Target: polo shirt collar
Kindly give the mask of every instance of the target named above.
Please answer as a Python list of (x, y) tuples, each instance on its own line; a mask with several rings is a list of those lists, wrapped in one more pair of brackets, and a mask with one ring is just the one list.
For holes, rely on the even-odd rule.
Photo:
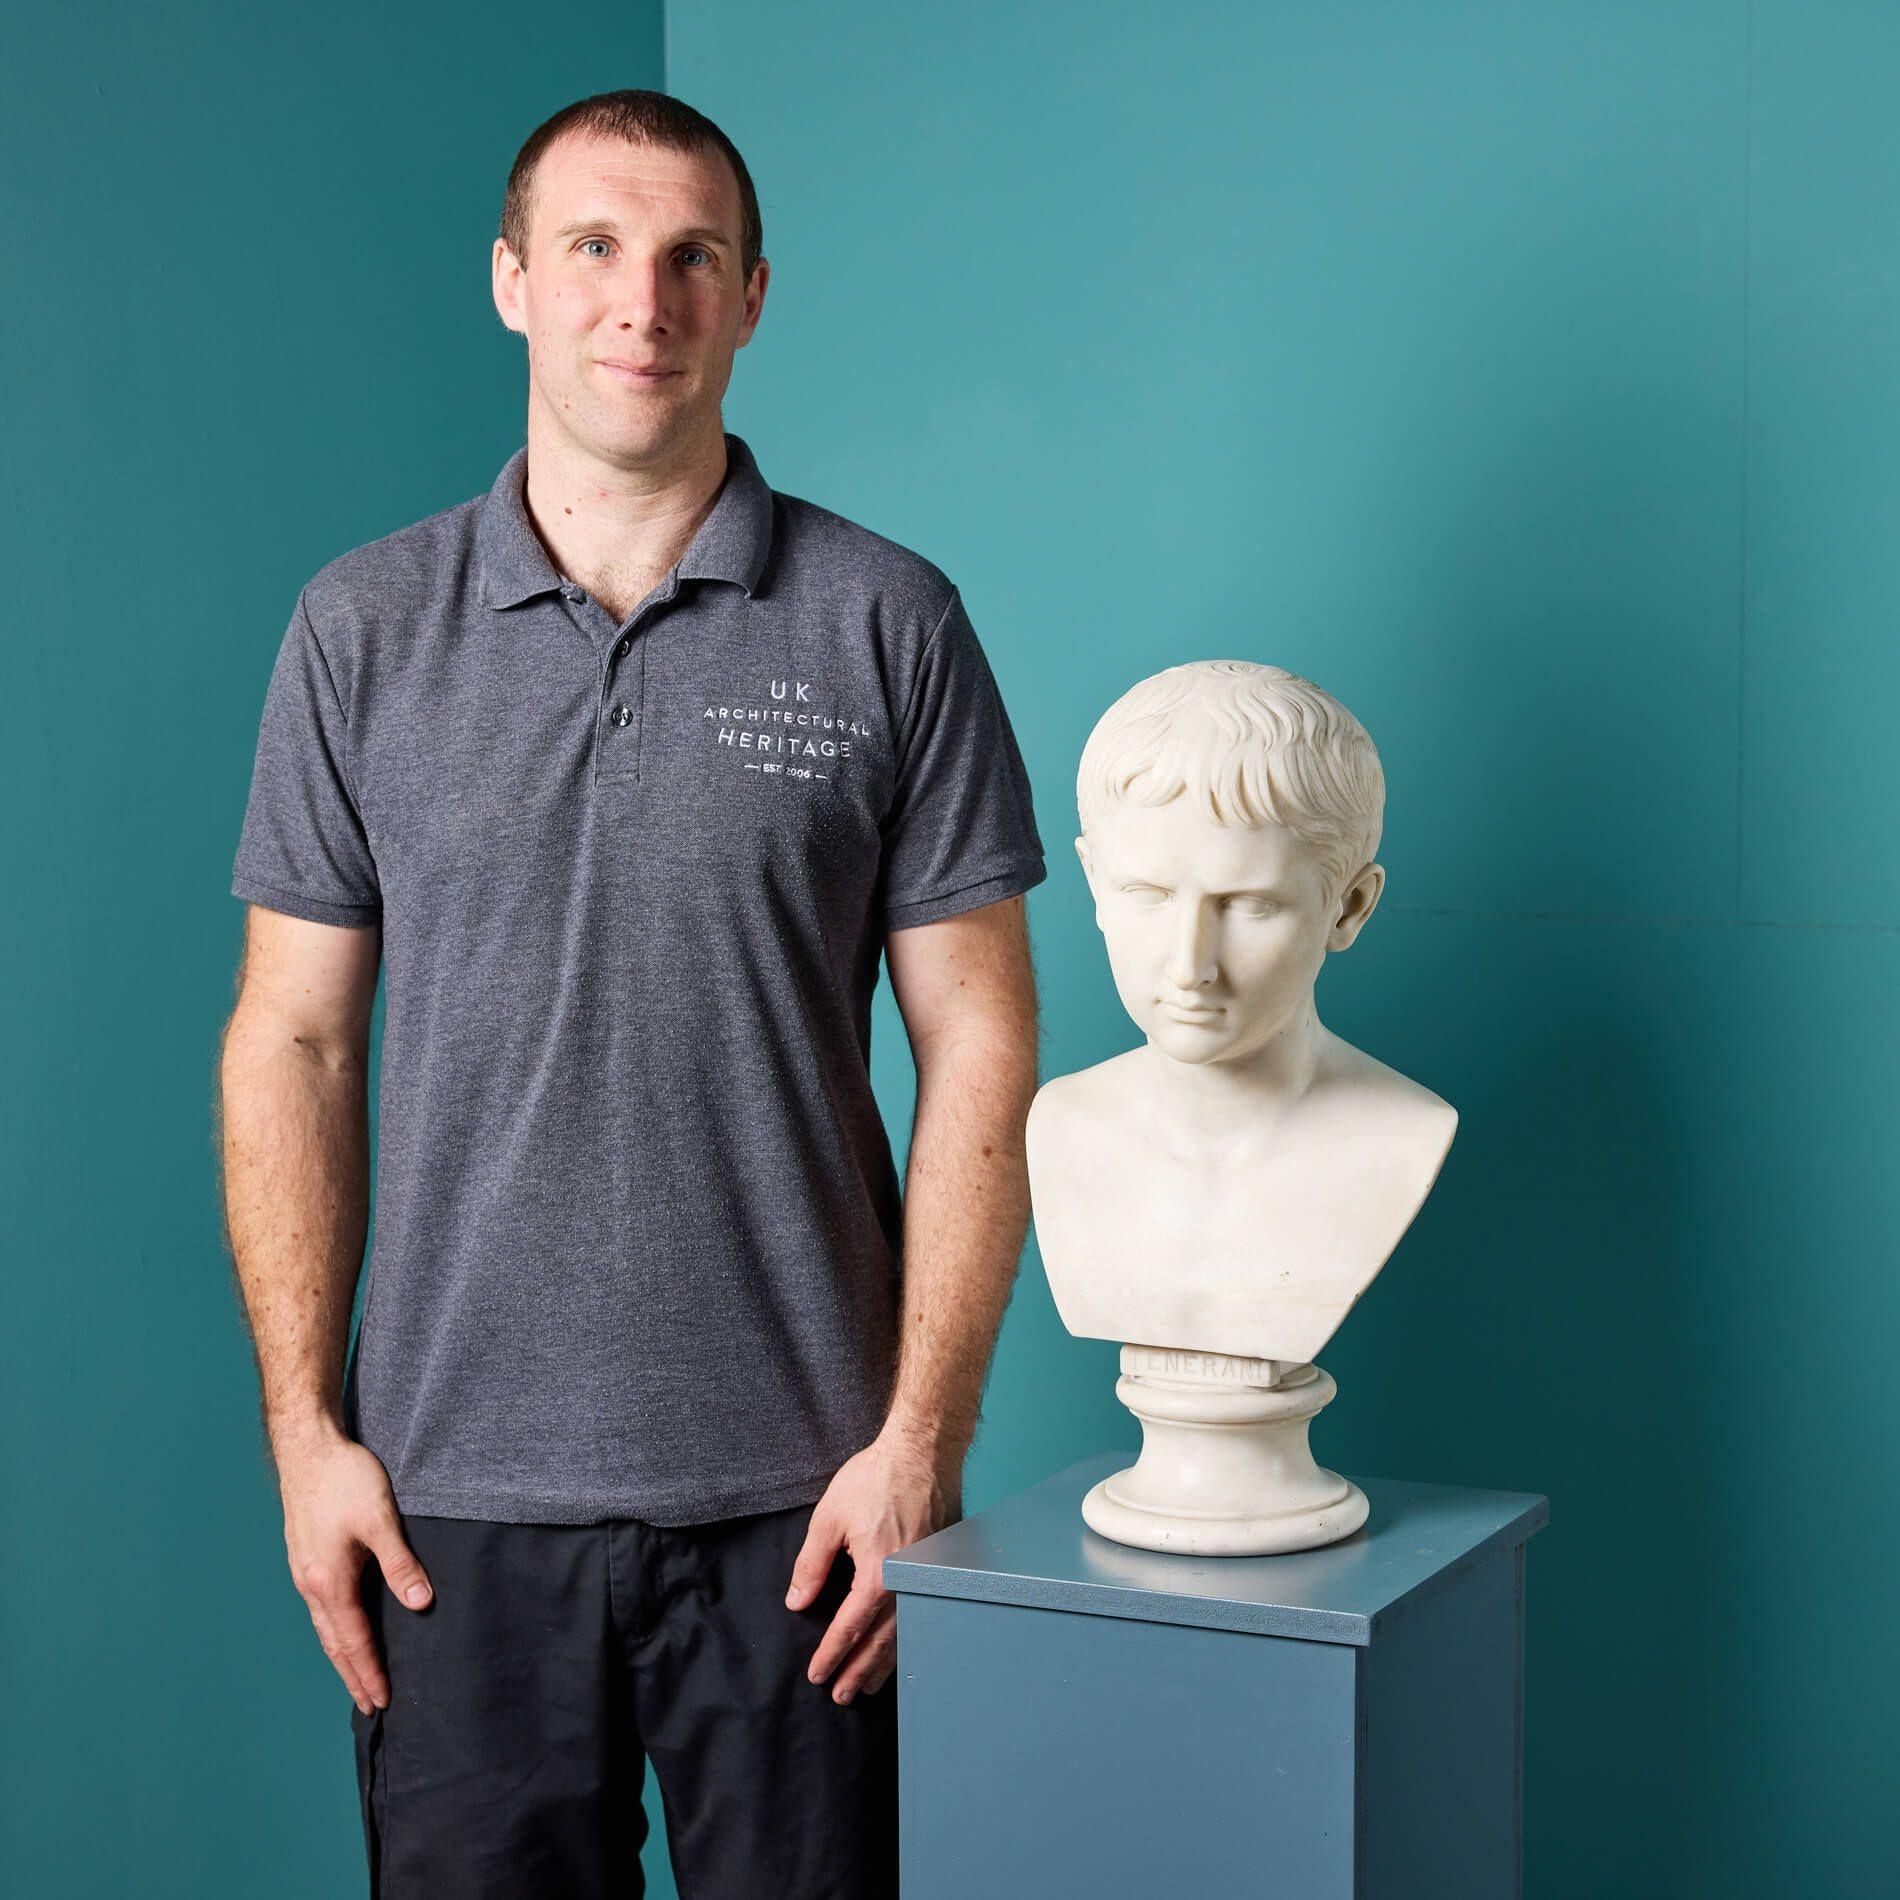
[(678, 564), (679, 579), (716, 579), (738, 584), (750, 598), (755, 590), (769, 554), (773, 527), (773, 499), (747, 444), (734, 434), (725, 434), (729, 470), (713, 507)]
[[(745, 441), (727, 432), (728, 472), (713, 506), (679, 562), (678, 579), (728, 580), (752, 596), (771, 548), (773, 498)], [(493, 608), (507, 608), (563, 585), (528, 515), (525, 500), (527, 449), (523, 444), (503, 466), (481, 506), (477, 530), (485, 604)]]

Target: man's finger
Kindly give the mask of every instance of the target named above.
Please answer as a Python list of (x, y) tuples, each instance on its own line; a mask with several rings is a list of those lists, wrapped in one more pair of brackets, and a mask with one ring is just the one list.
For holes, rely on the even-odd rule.
[(343, 1659), (377, 1708), (387, 1708), (389, 1701), (388, 1684), (368, 1619), (357, 1597), (352, 1593), (348, 1598), (330, 1600), (325, 1606), (336, 1650), (331, 1652), (333, 1662)]
[(880, 1685), (890, 1672), (896, 1650), (896, 1608), (894, 1600), (886, 1603), (875, 1618), (871, 1629), (862, 1637), (838, 1676), (833, 1692), (834, 1701), (847, 1704), (859, 1691), (867, 1692)]
[(333, 1665), (359, 1709), (367, 1715), (374, 1706), (372, 1699), (352, 1661), (349, 1653), (338, 1638), (327, 1606), (314, 1599), (306, 1599), (314, 1628), (323, 1651)]
[(432, 1597), (432, 1588), (425, 1572), (403, 1537), (399, 1520), (393, 1515), (381, 1522), (369, 1541), (389, 1591), (400, 1602), (415, 1610), (426, 1608)]
[(839, 1609), (813, 1657), (807, 1674), (813, 1683), (823, 1683), (854, 1646), (872, 1627), (881, 1606), (889, 1596), (860, 1574)]
[(804, 1540), (793, 1567), (786, 1602), (791, 1609), (803, 1609), (822, 1589), (843, 1541), (841, 1528), (821, 1508), (814, 1511)]

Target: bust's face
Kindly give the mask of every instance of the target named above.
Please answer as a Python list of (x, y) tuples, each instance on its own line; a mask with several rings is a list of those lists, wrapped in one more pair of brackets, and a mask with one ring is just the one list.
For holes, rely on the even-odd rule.
[(1351, 908), (1352, 893), (1328, 903), (1322, 866), (1310, 846), (1284, 826), (1230, 827), (1216, 823), (1184, 795), (1159, 808), (1120, 801), (1097, 813), (1077, 847), (1090, 883), (1116, 986), (1125, 1009), (1158, 1052), (1191, 1064), (1235, 1061), (1265, 1046), (1310, 1006), (1317, 974), (1329, 949), (1346, 947), (1359, 923), (1341, 924), (1341, 907)]

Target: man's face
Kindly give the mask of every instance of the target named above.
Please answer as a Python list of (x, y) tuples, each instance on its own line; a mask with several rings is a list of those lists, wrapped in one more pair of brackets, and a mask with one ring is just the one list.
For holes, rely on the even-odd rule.
[(498, 238), (493, 251), (494, 297), (505, 324), (527, 337), (531, 404), (588, 455), (630, 469), (654, 461), (716, 424), (736, 349), (750, 340), (762, 307), (768, 270), (761, 260), (749, 284), (741, 279), (741, 207), (737, 182), (723, 155), (676, 152), (640, 143), (566, 135), (544, 153), (535, 175), (525, 270)]
[(1313, 849), (1286, 827), (1223, 827), (1183, 795), (1158, 808), (1118, 801), (1095, 815), (1077, 846), (1093, 894), (1118, 993), (1130, 1016), (1162, 1054), (1192, 1064), (1239, 1060), (1270, 1044), (1309, 1008), (1317, 975), (1329, 949), (1345, 948), (1370, 910), (1370, 900), (1352, 918), (1353, 894), (1329, 903), (1324, 871)]

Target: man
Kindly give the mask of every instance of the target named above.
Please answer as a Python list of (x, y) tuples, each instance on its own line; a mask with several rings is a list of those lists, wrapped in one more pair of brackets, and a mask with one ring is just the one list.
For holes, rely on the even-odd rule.
[[(272, 673), (232, 890), (250, 903), (244, 976), (221, 1067), (228, 1225), (257, 1355), (293, 1578), (351, 1696), (373, 1894), (637, 1895), (643, 1760), (655, 1762), (680, 1889), (697, 1898), (895, 1893), (895, 1622), (881, 1559), (960, 1514), (960, 1472), (1028, 1213), (1021, 1136), (1035, 1077), (1035, 1008), (1021, 897), (1045, 875), (1025, 771), (957, 590), (928, 560), (769, 486), (720, 415), (733, 355), (757, 328), (769, 275), (747, 168), (715, 125), (662, 94), (622, 91), (577, 103), (536, 131), (514, 164), (492, 262), (497, 310), (528, 341), (528, 437), (487, 493), (335, 559), (304, 587)], [(919, 1094), (904, 1197), (868, 1082), (869, 1006), (882, 953), (918, 1064)], [(366, 1219), (365, 1047), (380, 956), (386, 989), (375, 1237), (357, 1347), (341, 1368)]]

